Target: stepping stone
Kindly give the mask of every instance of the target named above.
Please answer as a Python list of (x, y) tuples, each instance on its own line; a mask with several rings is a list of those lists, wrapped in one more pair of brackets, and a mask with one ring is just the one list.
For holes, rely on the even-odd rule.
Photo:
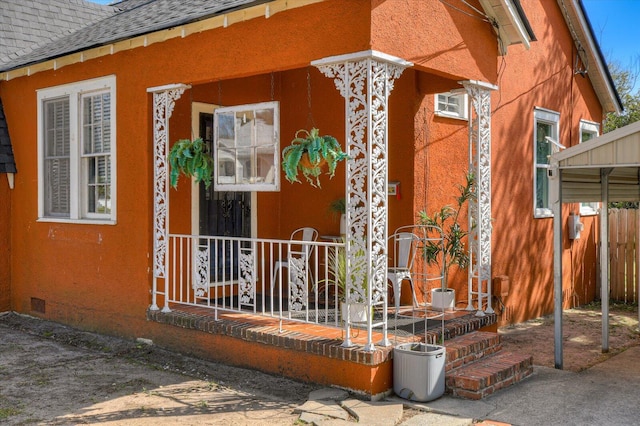
[(433, 413), (429, 413), (427, 414), (419, 414), (400, 424), (400, 426), (420, 426), (427, 425), (450, 426), (467, 426), (474, 425), (473, 419), (469, 418), (463, 418)]
[(387, 425), (399, 423), (403, 415), (403, 404), (391, 402), (372, 402), (351, 399), (342, 401), (341, 405), (355, 417), (359, 423), (372, 426), (377, 425)]
[(294, 413), (307, 413), (339, 419), (346, 420), (349, 418), (349, 413), (342, 408), (336, 402), (330, 401), (308, 401), (294, 410)]

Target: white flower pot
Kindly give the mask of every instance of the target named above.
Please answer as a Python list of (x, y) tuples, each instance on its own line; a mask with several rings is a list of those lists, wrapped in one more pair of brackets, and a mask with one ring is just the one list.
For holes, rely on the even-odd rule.
[[(360, 303), (351, 303), (349, 309), (350, 319), (351, 323), (363, 323), (367, 322), (367, 305)], [(347, 305), (345, 302), (341, 302), (341, 313), (342, 319), (346, 321), (347, 315)]]
[(451, 289), (445, 289), (444, 291), (440, 288), (436, 288), (431, 290), (431, 308), (438, 310), (453, 310), (455, 307), (455, 290)]

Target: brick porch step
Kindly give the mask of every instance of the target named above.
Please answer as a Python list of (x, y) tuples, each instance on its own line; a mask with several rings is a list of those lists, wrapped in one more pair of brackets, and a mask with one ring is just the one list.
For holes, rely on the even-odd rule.
[(447, 391), (453, 395), (469, 399), (479, 400), (499, 390), (518, 382), (532, 374), (533, 370), (533, 357), (529, 355), (524, 355), (508, 352), (500, 352), (461, 367), (446, 376)]
[(477, 361), (477, 360), (500, 351), (502, 347), (500, 336), (496, 333), (479, 331), (475, 331), (470, 333), (462, 335), (446, 341), (445, 344), (447, 354), (445, 368), (446, 373), (449, 374), (454, 371), (467, 364)]

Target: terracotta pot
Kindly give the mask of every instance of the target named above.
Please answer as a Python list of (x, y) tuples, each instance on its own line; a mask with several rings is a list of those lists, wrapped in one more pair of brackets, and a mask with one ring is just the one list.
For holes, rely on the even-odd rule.
[(323, 158), (321, 158), (318, 164), (312, 164), (309, 158), (309, 156), (306, 152), (304, 153), (303, 153), (299, 162), (302, 167), (307, 168), (312, 168), (316, 167), (321, 168), (326, 165), (326, 160)]

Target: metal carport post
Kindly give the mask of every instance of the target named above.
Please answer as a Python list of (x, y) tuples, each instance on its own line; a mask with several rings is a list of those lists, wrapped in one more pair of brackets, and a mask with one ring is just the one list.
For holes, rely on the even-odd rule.
[[(562, 203), (593, 202), (601, 202), (599, 235), (601, 243), (600, 252), (600, 272), (602, 315), (602, 352), (609, 352), (609, 291), (610, 287), (609, 274), (609, 236), (608, 201), (640, 201), (640, 122), (636, 122), (581, 144), (571, 147), (551, 156), (549, 172), (549, 200), (554, 216), (553, 220), (554, 272), (554, 320), (555, 368), (563, 369), (562, 326), (562, 314), (563, 310), (562, 295), (562, 263), (563, 245), (562, 230), (563, 226)], [(640, 283), (638, 283), (638, 294), (640, 294)], [(636, 261), (640, 261), (636, 252)]]

